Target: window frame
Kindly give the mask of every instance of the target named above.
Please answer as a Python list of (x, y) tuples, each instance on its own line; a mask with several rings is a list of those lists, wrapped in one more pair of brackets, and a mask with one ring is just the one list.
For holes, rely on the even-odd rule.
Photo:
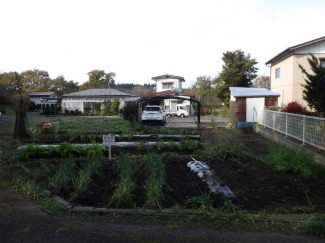
[(275, 77), (276, 79), (281, 77), (281, 68), (279, 67), (275, 69)]

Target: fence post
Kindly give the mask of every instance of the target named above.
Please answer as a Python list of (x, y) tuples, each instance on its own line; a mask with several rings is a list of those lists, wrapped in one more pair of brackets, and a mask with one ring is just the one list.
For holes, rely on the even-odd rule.
[(266, 112), (267, 111), (263, 110), (263, 123), (265, 129), (265, 120)]
[(303, 146), (305, 143), (305, 114), (303, 117)]
[(273, 132), (275, 129), (275, 110), (273, 113)]
[(287, 130), (288, 124), (287, 126), (288, 122), (288, 113), (286, 113), (286, 138), (287, 136)]

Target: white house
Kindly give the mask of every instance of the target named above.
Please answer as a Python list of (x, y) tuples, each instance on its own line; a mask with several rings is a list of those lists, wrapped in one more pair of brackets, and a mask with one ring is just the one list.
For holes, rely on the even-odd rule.
[(32, 92), (26, 95), (28, 95), (30, 99), (30, 102), (34, 102), (36, 104), (34, 105), (43, 104), (56, 104), (60, 100), (58, 96), (55, 92)]
[(113, 102), (115, 98), (116, 99), (120, 99), (119, 100), (131, 97), (133, 95), (126, 93), (110, 88), (107, 89), (90, 89), (78, 92), (71, 93), (69, 94), (63, 95), (62, 104), (62, 112), (65, 112), (66, 110), (71, 111), (77, 110), (82, 112), (83, 113), (89, 109), (89, 110), (93, 108), (93, 104), (95, 103), (99, 103), (103, 104), (105, 102), (109, 101)]
[(183, 92), (182, 85), (182, 84), (186, 80), (182, 77), (173, 75), (165, 74), (166, 75), (156, 76), (158, 77), (153, 77), (152, 80), (156, 81), (156, 92), (154, 93), (143, 96), (143, 98), (147, 97), (158, 96), (166, 95), (170, 96), (171, 95), (175, 96), (175, 99), (164, 99), (163, 106), (164, 110), (176, 110), (176, 106), (179, 104), (182, 104), (186, 106), (188, 111), (191, 112), (192, 110), (190, 101), (186, 100), (180, 100), (176, 98), (178, 97), (189, 98), (194, 98), (194, 95), (188, 94)]

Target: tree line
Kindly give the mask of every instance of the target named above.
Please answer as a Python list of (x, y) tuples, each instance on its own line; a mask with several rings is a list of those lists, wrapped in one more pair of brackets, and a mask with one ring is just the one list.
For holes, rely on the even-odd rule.
[(0, 74), (0, 105), (4, 105), (13, 104), (17, 100), (17, 96), (21, 96), (26, 97), (27, 94), (31, 92), (56, 92), (56, 94), (60, 96), (71, 93), (89, 89), (101, 88), (114, 88), (138, 96), (140, 96), (154, 91), (155, 84), (145, 84), (143, 85), (130, 83), (128, 84), (115, 84), (115, 73), (111, 72), (107, 73), (103, 70), (96, 69), (88, 72), (88, 80), (79, 86), (79, 83), (72, 80), (68, 80), (62, 75), (59, 76), (53, 79), (50, 78), (48, 72), (44, 70), (34, 69), (32, 70), (28, 70), (20, 73), (14, 72), (6, 72)]
[(202, 76), (198, 77), (192, 87), (188, 91), (195, 94), (200, 101), (202, 106), (211, 105), (215, 105), (218, 100), (227, 105), (229, 104), (229, 87), (259, 87), (266, 88), (270, 89), (270, 78), (267, 76), (262, 76), (258, 77), (256, 73), (257, 73), (258, 69), (255, 65), (259, 62), (252, 58), (250, 54), (246, 54), (240, 50), (235, 50), (237, 51), (223, 53), (223, 57), (222, 59), (224, 63), (222, 70), (216, 77), (206, 76)]

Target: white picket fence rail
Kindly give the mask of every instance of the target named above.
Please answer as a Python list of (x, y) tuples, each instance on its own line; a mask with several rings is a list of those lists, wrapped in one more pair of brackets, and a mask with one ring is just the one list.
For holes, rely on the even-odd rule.
[(260, 110), (258, 118), (258, 123), (275, 131), (281, 132), (287, 136), (292, 137), (301, 141), (305, 144), (305, 143), (316, 147), (320, 149), (325, 150), (325, 119), (321, 118), (313, 117), (282, 112), (267, 110)]

